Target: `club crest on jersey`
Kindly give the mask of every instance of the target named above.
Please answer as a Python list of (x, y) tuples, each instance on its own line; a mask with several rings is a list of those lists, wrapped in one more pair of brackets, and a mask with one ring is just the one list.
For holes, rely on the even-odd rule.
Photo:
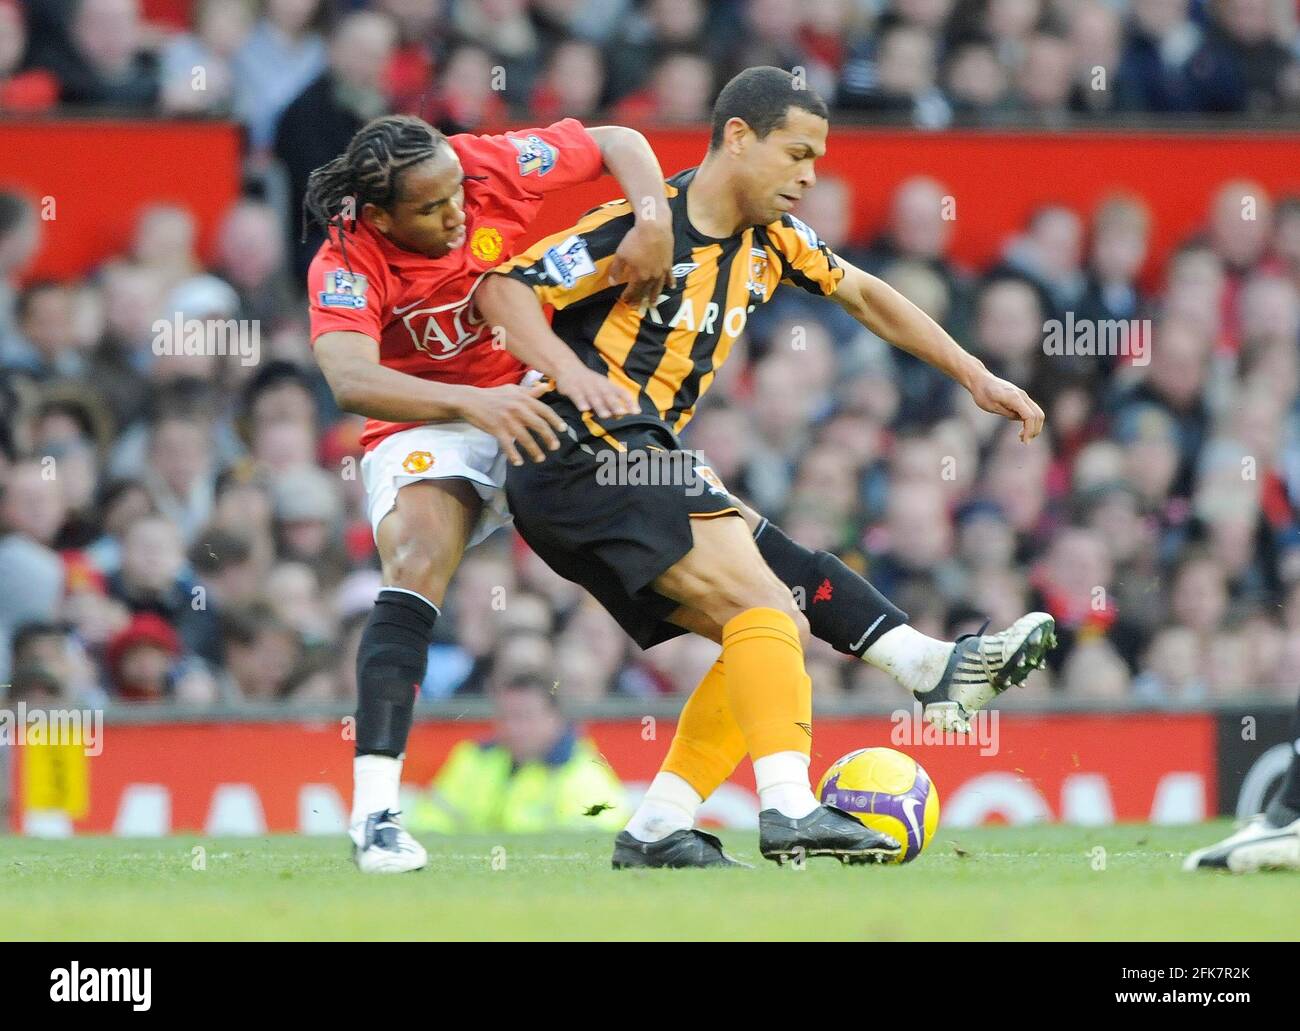
[(703, 480), (711, 492), (729, 497), (728, 492), (720, 478), (710, 466), (698, 464), (694, 468), (695, 473)]
[(596, 272), (595, 264), (590, 255), (586, 242), (582, 237), (575, 235), (568, 238), (560, 244), (547, 250), (543, 257), (543, 264), (549, 278), (554, 282), (570, 289), (579, 279)]
[(365, 276), (342, 269), (335, 269), (325, 273), (324, 288), (319, 296), (321, 306), (355, 309), (364, 309), (367, 303), (366, 298), (368, 283)]
[(536, 172), (539, 177), (544, 175), (554, 167), (558, 156), (558, 150), (533, 133), (524, 138), (507, 137), (518, 151), (517, 160), (521, 177)]
[(432, 454), (427, 451), (413, 451), (406, 456), (402, 463), (403, 470), (411, 474), (421, 474), (431, 468), (434, 464), (435, 460)]
[(766, 279), (768, 267), (768, 252), (762, 248), (752, 248), (750, 256), (750, 271), (747, 289), (752, 293), (766, 301), (767, 287)]
[(503, 244), (501, 233), (495, 228), (486, 226), (477, 228), (471, 238), (470, 245), (472, 254), (480, 260), (487, 262), (496, 262), (502, 254)]

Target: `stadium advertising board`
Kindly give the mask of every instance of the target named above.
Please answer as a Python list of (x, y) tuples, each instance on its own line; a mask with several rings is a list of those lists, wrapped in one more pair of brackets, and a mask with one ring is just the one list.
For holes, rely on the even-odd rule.
[[(113, 724), (105, 726), (100, 755), (66, 748), (57, 756), (32, 746), (9, 749), (16, 777), (13, 827), (39, 833), (107, 833), (151, 837), (167, 833), (256, 834), (265, 832), (342, 833), (350, 796), (351, 746), (338, 722)], [(1207, 714), (1111, 714), (1037, 715), (1001, 713), (990, 734), (936, 743), (908, 718), (825, 718), (818, 721), (813, 766), (814, 778), (840, 755), (871, 743), (901, 748), (927, 768), (940, 792), (943, 827), (1048, 822), (1101, 825), (1125, 821), (1190, 824), (1216, 814), (1220, 806), (1215, 716)], [(644, 789), (658, 767), (673, 732), (672, 721), (646, 718), (591, 722), (585, 729), (633, 795)], [(426, 787), (454, 744), (467, 737), (488, 737), (491, 728), (483, 722), (421, 722), (413, 730), (404, 777), (409, 790)], [(707, 806), (701, 817), (719, 826), (754, 826), (758, 803), (746, 763)]]

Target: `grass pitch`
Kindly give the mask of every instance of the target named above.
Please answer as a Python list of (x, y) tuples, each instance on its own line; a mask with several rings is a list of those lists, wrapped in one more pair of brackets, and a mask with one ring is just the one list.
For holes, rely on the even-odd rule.
[(350, 863), (344, 840), (279, 836), (254, 839), (171, 838), (156, 840), (85, 838), (63, 841), (0, 839), (0, 897), (8, 900), (0, 938), (21, 940), (254, 939), (506, 939), (778, 939), (1205, 940), (1294, 939), (1298, 874), (1184, 874), (1179, 861), (1188, 851), (1224, 836), (1228, 822), (1193, 827), (1003, 828), (941, 830), (919, 860), (903, 867), (842, 867), (833, 860), (810, 860), (804, 869), (779, 868), (758, 857), (756, 834), (730, 833), (724, 836), (731, 853), (756, 865), (753, 870), (611, 871), (608, 834), (426, 838), (431, 866), (416, 874), (361, 876)]

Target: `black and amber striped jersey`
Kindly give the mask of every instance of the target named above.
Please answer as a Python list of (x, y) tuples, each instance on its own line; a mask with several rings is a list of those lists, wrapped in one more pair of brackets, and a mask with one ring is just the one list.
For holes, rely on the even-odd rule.
[(553, 329), (590, 367), (623, 386), (638, 399), (640, 413), (599, 422), (588, 413), (579, 423), (572, 404), (556, 392), (545, 398), (576, 428), (582, 424), (588, 436), (604, 438), (626, 426), (650, 424), (665, 427), (674, 434), (682, 431), (742, 332), (754, 307), (770, 300), (779, 284), (788, 283), (820, 295), (832, 295), (844, 273), (835, 256), (808, 225), (788, 213), (772, 224), (749, 227), (723, 240), (706, 236), (691, 226), (686, 207), (687, 188), (696, 170), (691, 168), (667, 180), (666, 190), (672, 215), (675, 286), (642, 311), (621, 301), (624, 285), (611, 286), (606, 279), (618, 245), (635, 220), (628, 200), (612, 201), (587, 213), (575, 226), (546, 238), (492, 271), (509, 275), (529, 285), (542, 303), (554, 307)]

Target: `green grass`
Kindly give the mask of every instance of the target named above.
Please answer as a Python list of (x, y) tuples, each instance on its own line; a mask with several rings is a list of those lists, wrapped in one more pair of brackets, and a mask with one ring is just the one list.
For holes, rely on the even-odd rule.
[[(610, 871), (611, 840), (604, 834), (429, 839), (431, 866), (420, 873), (365, 878), (352, 868), (342, 839), (301, 838), (128, 840), (89, 838), (55, 842), (8, 838), (0, 841), (0, 897), (7, 900), (0, 936), (6, 939), (712, 939), (952, 939), (1101, 940), (1294, 939), (1298, 874), (1183, 874), (1178, 862), (1187, 851), (1221, 837), (1228, 823), (1195, 827), (1027, 828), (941, 829), (928, 852), (905, 867), (842, 867), (832, 860), (813, 860), (802, 870), (782, 869), (758, 859), (754, 835), (727, 834), (733, 854), (759, 865), (754, 870)], [(195, 845), (206, 850), (206, 870), (193, 870)], [(505, 869), (493, 869), (493, 849), (504, 847)], [(1093, 870), (1097, 845), (1105, 849), (1105, 870)]]

